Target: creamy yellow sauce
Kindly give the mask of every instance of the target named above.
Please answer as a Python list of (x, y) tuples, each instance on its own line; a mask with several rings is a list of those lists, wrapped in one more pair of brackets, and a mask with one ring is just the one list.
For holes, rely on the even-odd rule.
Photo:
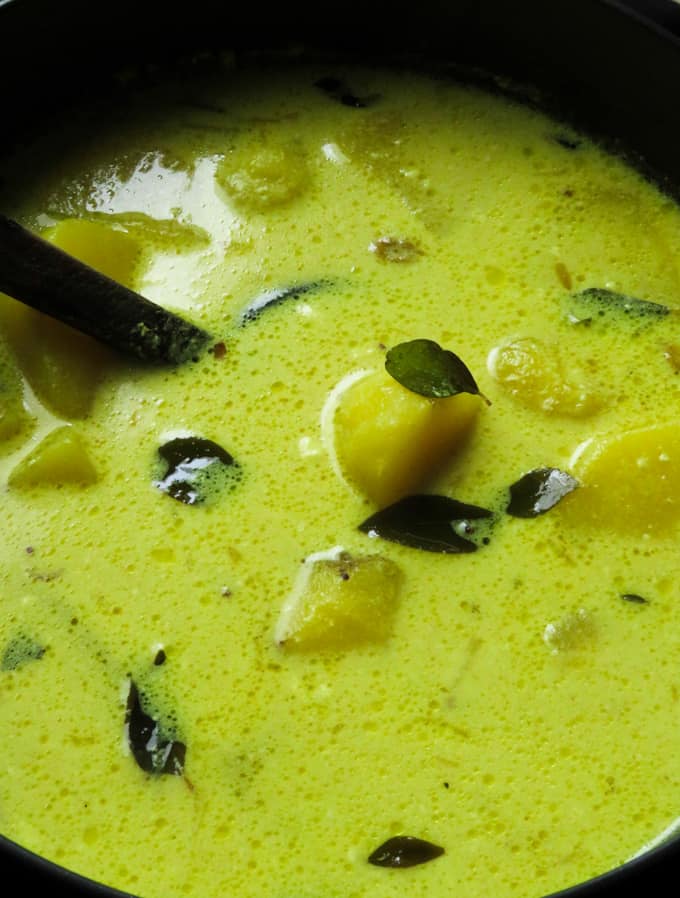
[[(130, 286), (207, 328), (224, 347), (172, 371), (103, 357), (94, 394), (71, 415), (45, 398), (45, 381), (21, 355), (26, 422), (0, 444), (4, 520), (0, 574), (0, 832), (58, 863), (143, 898), (238, 895), (242, 898), (410, 898), (536, 898), (618, 866), (656, 838), (680, 815), (678, 532), (680, 332), (673, 312), (650, 321), (614, 313), (588, 322), (570, 306), (572, 295), (595, 286), (674, 309), (680, 307), (680, 215), (675, 205), (625, 165), (564, 125), (503, 99), (439, 78), (318, 63), (286, 69), (224, 65), (220, 72), (131, 91), (127, 102), (64, 125), (6, 164), (6, 208), (26, 225), (49, 235), (66, 219), (86, 219), (137, 242)], [(386, 349), (417, 338), (434, 340), (463, 359), (483, 394), (469, 438), (417, 489), (488, 508), (496, 515), (487, 544), (459, 556), (424, 551), (363, 533), (358, 526), (378, 508), (345, 474), (334, 440), (334, 405), (357, 372), (383, 369)], [(313, 650), (276, 640), (277, 624), (299, 578), (303, 560), (336, 547), (356, 557), (378, 555), (399, 570), (398, 595), (388, 631), (373, 639)], [(178, 434), (209, 438), (234, 456), (241, 475), (202, 504), (186, 505), (159, 489), (158, 447)], [(187, 751), (181, 775), (147, 773), (134, 761), (124, 727), (130, 678), (143, 695), (147, 710)], [(89, 483), (11, 478), (46, 436), (66, 422), (96, 473)], [(526, 520), (505, 513), (508, 488), (526, 472), (545, 466), (569, 472), (580, 485), (545, 514)], [(388, 839), (403, 834), (429, 841), (445, 853), (409, 870), (375, 867), (367, 858)], [(241, 327), (239, 316), (258, 296), (295, 285), (313, 286), (266, 308)], [(6, 299), (0, 325), (10, 338), (16, 308)], [(615, 449), (631, 431), (643, 432), (630, 451)]]

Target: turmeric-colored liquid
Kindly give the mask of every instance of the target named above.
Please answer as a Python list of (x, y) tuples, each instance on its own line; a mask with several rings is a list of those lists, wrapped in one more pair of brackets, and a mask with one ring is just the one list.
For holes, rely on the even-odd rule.
[[(328, 64), (238, 66), (225, 63), (213, 74), (136, 88), (119, 107), (97, 110), (6, 163), (5, 207), (23, 223), (210, 331), (215, 342), (198, 360), (171, 370), (126, 361), (5, 299), (0, 309), (6, 427), (0, 426), (3, 533), (0, 572), (0, 832), (54, 862), (143, 898), (388, 898), (407, 892), (411, 898), (536, 898), (619, 866), (666, 830), (680, 814), (678, 710), (680, 618), (677, 487), (680, 483), (680, 334), (673, 309), (680, 307), (680, 212), (635, 172), (568, 127), (504, 99), (425, 75)], [(448, 496), (493, 512), (487, 540), (463, 554), (426, 551), (359, 529), (380, 506), (348, 471), (355, 414), (347, 404), (340, 448), (335, 415), (366, 372), (383, 372), (387, 349), (418, 338), (434, 341), (463, 360), (484, 396), (464, 394), (476, 407), (459, 442), (420, 471), (406, 411), (392, 434), (419, 474), (411, 492)], [(190, 504), (165, 489), (159, 447), (183, 437), (213, 441), (234, 459)], [(308, 595), (306, 630), (290, 611), (305, 563), (326, 572), (345, 557), (359, 560), (351, 623), (332, 604), (335, 586), (312, 573), (305, 589), (330, 590), (329, 611)], [(507, 513), (508, 488), (530, 470), (562, 470), (579, 484), (544, 513), (522, 518)], [(166, 768), (143, 769), (131, 744), (131, 683), (162, 744), (185, 753)], [(367, 859), (389, 839), (405, 835), (444, 850), (410, 868), (376, 866)], [(668, 313), (623, 312), (611, 295), (655, 303)], [(607, 291), (606, 312), (573, 298), (592, 287)]]

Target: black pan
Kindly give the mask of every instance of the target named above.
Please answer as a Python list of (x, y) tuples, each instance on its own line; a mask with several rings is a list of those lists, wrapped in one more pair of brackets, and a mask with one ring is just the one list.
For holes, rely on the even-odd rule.
[[(101, 98), (114, 88), (113, 71), (128, 62), (168, 63), (178, 50), (275, 47), (295, 43), (374, 57), (422, 54), (433, 63), (452, 63), (468, 74), (486, 70), (508, 78), (528, 100), (570, 121), (627, 158), (674, 196), (680, 199), (680, 7), (670, 0), (487, 0), (418, 0), (410, 3), (345, 0), (338, 4), (282, 2), (238, 5), (200, 0), (178, 6), (120, 0), (107, 4), (81, 0), (0, 0), (0, 119), (2, 126), (0, 149), (57, 126), (69, 106), (84, 99)], [(622, 898), (627, 895), (676, 898), (680, 893), (680, 837), (611, 872), (560, 893), (560, 898)], [(35, 892), (59, 898), (120, 898), (121, 894), (47, 862), (0, 836), (0, 858), (5, 894)]]

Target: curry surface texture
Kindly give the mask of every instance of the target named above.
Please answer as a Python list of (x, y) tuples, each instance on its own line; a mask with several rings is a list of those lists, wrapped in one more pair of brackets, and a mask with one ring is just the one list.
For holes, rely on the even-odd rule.
[[(91, 109), (14, 154), (5, 164), (3, 208), (59, 245), (211, 331), (215, 345), (200, 358), (172, 371), (130, 363), (5, 298), (1, 310), (3, 536), (0, 572), (0, 831), (55, 862), (143, 898), (237, 896), (250, 898), (444, 898), (536, 898), (620, 865), (669, 828), (680, 813), (680, 595), (680, 324), (680, 215), (675, 205), (631, 169), (564, 124), (501, 97), (426, 74), (319, 63), (240, 65), (226, 58), (214, 70), (125, 85), (123, 103)], [(385, 373), (386, 352), (418, 339), (456, 354), (479, 387), (445, 398), (420, 397)], [(447, 497), (488, 511), (480, 530), (470, 511), (450, 515), (455, 549), (413, 544), (429, 502), (409, 519), (407, 502), (392, 531), (361, 524), (411, 495)]]

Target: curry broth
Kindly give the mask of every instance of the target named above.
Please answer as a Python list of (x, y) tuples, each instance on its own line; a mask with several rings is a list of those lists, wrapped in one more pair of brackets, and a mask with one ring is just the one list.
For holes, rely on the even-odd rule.
[[(155, 370), (97, 354), (90, 398), (71, 416), (23, 364), (26, 424), (1, 444), (4, 513), (0, 647), (14, 645), (0, 672), (0, 828), (5, 835), (56, 862), (143, 898), (232, 894), (255, 898), (387, 897), (406, 886), (411, 896), (540, 896), (618, 866), (667, 828), (679, 814), (677, 524), (672, 485), (680, 467), (680, 445), (671, 427), (657, 454), (671, 471), (649, 488), (642, 449), (621, 467), (633, 486), (619, 497), (619, 480), (589, 479), (588, 452), (608, 452), (616, 436), (678, 422), (678, 208), (635, 172), (562, 123), (478, 89), (411, 73), (317, 64), (243, 70), (227, 63), (221, 73), (131, 90), (125, 103), (49, 135), (7, 165), (7, 202), (16, 218), (48, 235), (73, 218), (128, 236), (138, 253), (129, 266), (134, 289), (191, 317), (214, 334), (216, 348), (178, 370)], [(450, 496), (494, 512), (487, 542), (459, 556), (419, 550), (357, 529), (377, 508), (347, 476), (335, 442), (334, 413), (348, 375), (383, 369), (386, 349), (417, 337), (436, 341), (462, 358), (484, 394), (467, 438), (423, 478), (417, 492)], [(276, 643), (275, 629), (306, 557), (335, 548), (391, 561), (402, 578), (387, 637), (318, 648)], [(234, 457), (239, 474), (194, 506), (161, 491), (158, 447), (183, 434), (212, 440)], [(168, 738), (187, 746), (180, 775), (145, 771), (134, 761), (124, 725), (131, 678)], [(66, 423), (77, 433), (96, 474), (89, 483), (15, 476), (44, 438)], [(573, 474), (580, 485), (545, 513), (528, 520), (506, 514), (507, 491), (524, 473), (547, 465)], [(651, 322), (608, 310), (589, 319), (570, 307), (571, 297), (590, 287), (655, 303), (672, 311)], [(407, 870), (379, 868), (366, 860), (387, 838), (414, 835), (444, 849), (443, 855)], [(243, 322), (243, 309), (276, 289), (286, 293)], [(11, 337), (17, 308), (5, 299), (1, 333)]]

